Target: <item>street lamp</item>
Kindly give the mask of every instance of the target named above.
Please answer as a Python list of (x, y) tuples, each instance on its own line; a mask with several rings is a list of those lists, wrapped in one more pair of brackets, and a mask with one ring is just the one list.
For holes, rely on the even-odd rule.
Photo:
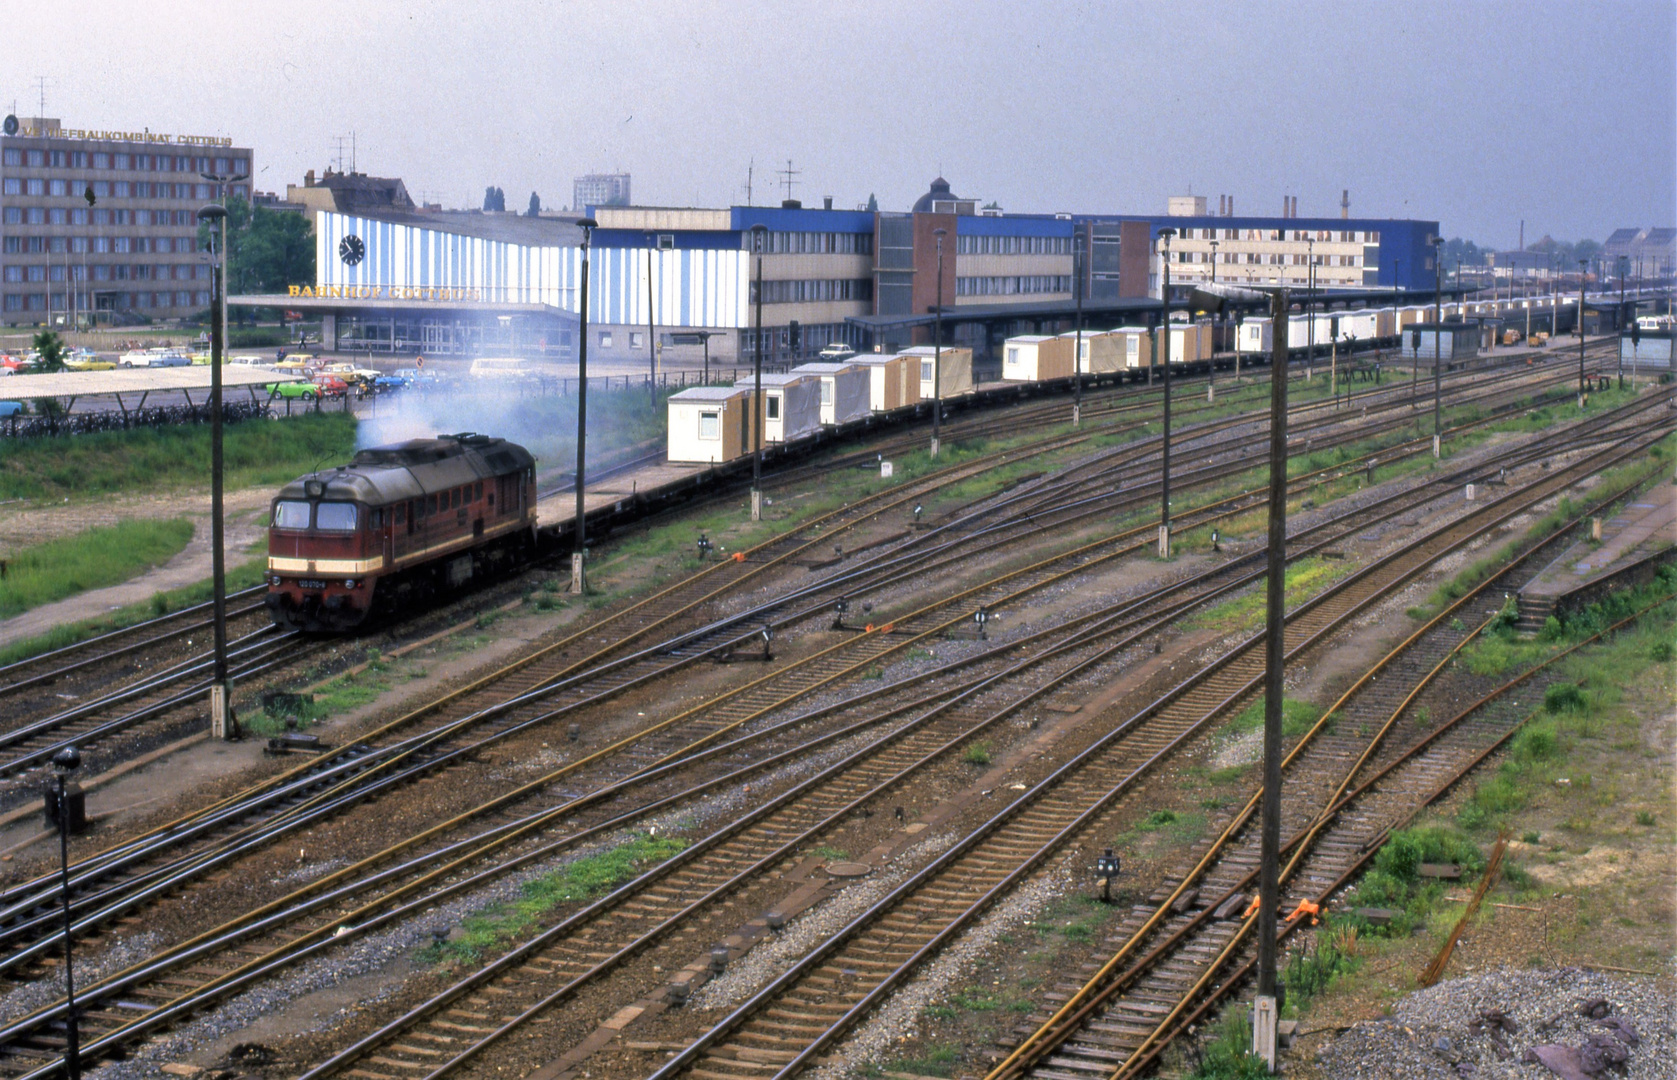
[(936, 458), (939, 454), (941, 422), (941, 318), (943, 275), (943, 242), (948, 230), (944, 228), (934, 229), (937, 257), (937, 270), (936, 293), (934, 304), (933, 432), (931, 442), (931, 457)]
[[(1219, 310), (1214, 328), (1213, 347), (1211, 351), (1211, 359), (1208, 365), (1208, 375), (1207, 398), (1208, 403), (1214, 402), (1215, 357), (1217, 337), (1216, 330), (1221, 328), (1223, 313)], [(1210, 241), (1211, 255), (1210, 281), (1213, 286), (1216, 282), (1216, 269), (1217, 249), (1220, 242), (1213, 237)]]
[(1579, 295), (1579, 308), (1577, 318), (1577, 328), (1580, 348), (1579, 355), (1579, 406), (1583, 409), (1585, 402), (1586, 381), (1585, 370), (1585, 338), (1584, 333), (1585, 297), (1588, 259), (1579, 259), (1580, 272)]
[(585, 565), (586, 524), (585, 517), (585, 464), (587, 383), (588, 297), (591, 233), (598, 226), (595, 219), (584, 217), (576, 223), (582, 231), (580, 276), (577, 425), (575, 480), (575, 513), (571, 592), (580, 595), (586, 590)]
[(1624, 389), (1622, 340), (1624, 336), (1624, 322), (1626, 317), (1625, 298), (1625, 281), (1629, 268), (1629, 256), (1621, 255), (1618, 260), (1620, 266), (1619, 279), (1621, 298), (1618, 319), (1621, 343), (1619, 348), (1618, 371), (1618, 384), (1620, 389)]
[(762, 429), (765, 419), (765, 408), (762, 398), (762, 383), (763, 336), (762, 321), (763, 289), (763, 255), (766, 251), (769, 229), (759, 222), (751, 227), (752, 249), (757, 255), (756, 291), (755, 304), (756, 328), (754, 344), (753, 457), (751, 499), (751, 521), (759, 521), (761, 517)]
[(1435, 459), (1441, 457), (1441, 398), (1442, 284), (1442, 260), (1441, 256), (1443, 240), (1442, 236), (1433, 236), (1429, 242), (1434, 250), (1433, 259), (1435, 266), (1435, 363), (1434, 367), (1435, 397), (1433, 451)]
[(1159, 332), (1155, 340), (1155, 354), (1163, 366), (1163, 431), (1161, 465), (1161, 514), (1159, 530), (1159, 554), (1161, 558), (1170, 558), (1170, 431), (1171, 406), (1169, 293), (1170, 281), (1169, 242), (1176, 233), (1174, 228), (1165, 227), (1158, 231), (1162, 246), (1161, 321)]
[(1074, 429), (1080, 427), (1083, 341), (1082, 286), (1082, 259), (1083, 237), (1080, 229), (1074, 236), (1073, 254), (1074, 258), (1074, 295), (1076, 307), (1076, 333), (1074, 353), (1074, 404), (1072, 421)]
[(648, 245), (647, 280), (649, 370), (650, 376), (649, 386), (653, 403), (656, 405), (658, 369), (656, 344), (654, 303), (655, 297), (653, 282), (653, 264), (657, 243), (656, 234), (647, 233)]
[(61, 899), (63, 919), (64, 970), (66, 994), (66, 1041), (64, 1055), (65, 1071), (70, 1080), (80, 1080), (79, 1027), (75, 1000), (72, 958), (72, 919), (68, 843), (73, 824), (67, 780), (70, 773), (76, 770), (82, 761), (79, 752), (74, 746), (67, 746), (56, 753), (52, 759), (56, 780), (54, 791), (56, 817), (60, 841), (61, 867)]
[(224, 463), (221, 368), (224, 354), (225, 318), (225, 223), (228, 211), (222, 206), (211, 202), (198, 211), (198, 220), (207, 226), (210, 249), (212, 294), (211, 388), (209, 408), (211, 416), (213, 673), (209, 700), (212, 737), (225, 739), (237, 737), (237, 721), (229, 722), (227, 649), (224, 514)]
[(1307, 236), (1307, 290), (1306, 315), (1307, 335), (1306, 382), (1310, 382), (1313, 376), (1314, 344), (1314, 303), (1315, 281), (1314, 236)]

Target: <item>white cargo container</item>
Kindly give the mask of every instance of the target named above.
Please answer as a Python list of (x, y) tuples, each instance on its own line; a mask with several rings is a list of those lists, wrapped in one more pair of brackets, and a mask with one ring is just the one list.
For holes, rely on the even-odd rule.
[(1378, 335), (1378, 324), (1377, 313), (1373, 311), (1356, 311), (1340, 315), (1338, 331), (1341, 338), (1349, 337), (1367, 343)]
[(1107, 335), (1116, 345), (1115, 351), (1120, 358), (1122, 370), (1142, 370), (1152, 366), (1152, 332), (1146, 327), (1122, 327), (1112, 331)]
[[(761, 377), (763, 398), (760, 410), (763, 428), (763, 439), (766, 444), (789, 442), (818, 431), (821, 425), (820, 387), (818, 378), (807, 375), (787, 374), (765, 374)], [(754, 379), (749, 378), (736, 381), (736, 388), (751, 389)]]
[(1035, 382), (1070, 378), (1073, 372), (1072, 366), (1073, 340), (1062, 337), (1035, 335), (1025, 335), (1006, 339), (1003, 350), (1002, 380), (1007, 381), (1022, 381)]
[[(936, 361), (936, 353), (933, 346), (916, 346), (903, 351), (903, 355), (918, 358), (920, 365), (920, 398), (924, 400), (962, 396), (974, 390), (971, 349), (963, 347), (944, 347), (941, 351), (941, 362)], [(941, 389), (934, 393), (934, 368), (941, 366)]]
[(1237, 351), (1242, 354), (1255, 355), (1269, 355), (1273, 350), (1273, 319), (1266, 317), (1245, 318), (1240, 324), (1237, 333)]
[(848, 361), (864, 368), (869, 376), (869, 406), (873, 412), (889, 412), (919, 402), (919, 358), (899, 354), (862, 354)]
[(668, 460), (672, 462), (717, 464), (737, 458), (752, 450), (750, 408), (751, 390), (734, 387), (695, 387), (681, 391), (668, 397)]
[(828, 425), (841, 424), (867, 416), (870, 411), (870, 378), (867, 370), (859, 365), (847, 362), (813, 362), (794, 367), (791, 373), (809, 375), (819, 379), (821, 423)]
[(1076, 370), (1080, 373), (1087, 374), (1091, 372), (1091, 358), (1094, 339), (1100, 335), (1086, 328), (1081, 333), (1081, 349), (1078, 345), (1078, 332), (1074, 330), (1064, 332), (1057, 336), (1071, 343), (1071, 347), (1077, 354)]

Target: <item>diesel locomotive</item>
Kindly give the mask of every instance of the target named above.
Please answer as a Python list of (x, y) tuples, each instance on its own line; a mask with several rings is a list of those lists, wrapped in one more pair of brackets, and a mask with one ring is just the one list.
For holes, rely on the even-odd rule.
[(346, 465), (305, 475), (282, 488), (271, 504), (266, 602), (275, 622), (288, 629), (335, 632), (354, 629), (378, 612), (401, 609), (501, 572), (528, 559), (535, 549), (537, 519), (534, 458), (522, 445), (470, 432), (363, 449)]

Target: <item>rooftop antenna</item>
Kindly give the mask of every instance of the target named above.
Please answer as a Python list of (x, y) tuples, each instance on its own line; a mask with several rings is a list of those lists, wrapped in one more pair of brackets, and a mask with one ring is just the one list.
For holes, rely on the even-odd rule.
[(748, 207), (753, 205), (753, 189), (754, 157), (748, 164), (748, 175), (746, 188), (747, 202)]
[(36, 79), (38, 85), (39, 95), (39, 109), (38, 116), (45, 119), (45, 97), (48, 77), (44, 75), (38, 75)]
[(794, 198), (792, 192), (794, 184), (798, 182), (795, 178), (800, 175), (802, 170), (794, 170), (791, 158), (788, 159), (786, 169), (777, 171), (782, 176), (786, 191), (786, 200)]
[(350, 163), (350, 170), (352, 174), (356, 171), (356, 133), (352, 130), (350, 137), (351, 156)]

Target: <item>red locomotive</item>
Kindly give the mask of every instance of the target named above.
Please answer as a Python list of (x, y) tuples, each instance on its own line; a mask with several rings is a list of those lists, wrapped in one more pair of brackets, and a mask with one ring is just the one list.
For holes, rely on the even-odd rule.
[(276, 623), (288, 628), (312, 631), (340, 631), (355, 628), (377, 610), (390, 610), (463, 585), (525, 560), (534, 551), (536, 520), (534, 458), (524, 447), (498, 438), (464, 432), (360, 450), (348, 465), (310, 474), (285, 486), (271, 504), (267, 604)]

